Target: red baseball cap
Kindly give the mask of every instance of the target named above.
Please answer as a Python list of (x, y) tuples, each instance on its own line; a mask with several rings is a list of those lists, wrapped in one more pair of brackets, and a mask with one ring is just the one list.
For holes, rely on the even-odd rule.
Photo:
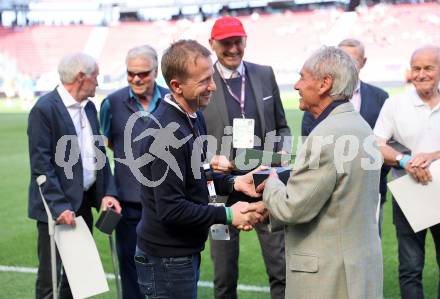
[(230, 37), (241, 36), (247, 36), (243, 26), (239, 19), (230, 16), (226, 16), (220, 18), (216, 20), (212, 28), (211, 35), (211, 39), (218, 40), (222, 40)]

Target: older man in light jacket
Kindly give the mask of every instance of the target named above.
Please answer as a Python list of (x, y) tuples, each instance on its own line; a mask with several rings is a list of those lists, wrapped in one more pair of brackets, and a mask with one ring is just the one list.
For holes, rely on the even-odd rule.
[(299, 152), (292, 172), (286, 186), (278, 178), (274, 171), (264, 185), (263, 202), (256, 203), (250, 208), (259, 209), (268, 208), (272, 225), (280, 224), (284, 225), (286, 240), (286, 298), (367, 299), (383, 298), (383, 271), (381, 247), (377, 226), (376, 211), (378, 204), (380, 170), (382, 159), (373, 137), (371, 128), (354, 109), (349, 101), (356, 86), (358, 78), (354, 63), (342, 50), (332, 47), (324, 47), (313, 54), (305, 63), (301, 71), (301, 77), (295, 86), (301, 96), (299, 109), (310, 112), (314, 117), (313, 129)]

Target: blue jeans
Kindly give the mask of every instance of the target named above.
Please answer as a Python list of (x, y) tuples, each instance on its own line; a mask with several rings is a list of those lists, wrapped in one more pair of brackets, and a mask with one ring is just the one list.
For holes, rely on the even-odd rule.
[(197, 283), (199, 279), (200, 261), (200, 253), (188, 256), (174, 257), (156, 257), (147, 255), (137, 247), (135, 257), (135, 261), (138, 277), (138, 281), (141, 292), (147, 299), (175, 299), (179, 298), (186, 299), (197, 299)]

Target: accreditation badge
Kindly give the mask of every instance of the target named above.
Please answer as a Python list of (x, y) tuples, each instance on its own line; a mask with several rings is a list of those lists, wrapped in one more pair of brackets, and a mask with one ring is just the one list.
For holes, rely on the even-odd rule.
[(233, 118), (233, 148), (253, 148), (254, 146), (255, 120), (246, 118)]
[[(215, 224), (210, 227), (210, 232), (212, 240), (230, 240), (229, 227), (228, 225), (222, 224)], [(220, 206), (225, 207), (225, 204), (223, 203), (211, 203), (208, 205)]]

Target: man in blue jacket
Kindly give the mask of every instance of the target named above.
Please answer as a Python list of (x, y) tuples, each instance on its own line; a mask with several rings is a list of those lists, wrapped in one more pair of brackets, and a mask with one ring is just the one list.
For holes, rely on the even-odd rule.
[(175, 298), (196, 299), (200, 265), (200, 253), (204, 248), (210, 227), (212, 235), (224, 240), (228, 239), (227, 223), (244, 229), (264, 219), (259, 213), (242, 214), (242, 210), (250, 204), (240, 201), (229, 208), (215, 203), (216, 194), (227, 195), (234, 190), (255, 197), (259, 196), (253, 186), (252, 173), (235, 177), (228, 174), (212, 173), (207, 158), (207, 147), (203, 141), (206, 136), (206, 125), (202, 114), (199, 109), (208, 105), (212, 93), (216, 88), (213, 78), (214, 72), (209, 50), (193, 40), (182, 40), (174, 43), (166, 50), (162, 58), (162, 72), (171, 92), (164, 99), (151, 117), (142, 136), (142, 151), (146, 158), (142, 163), (147, 165), (141, 171), (146, 182), (142, 194), (142, 217), (137, 228), (138, 239), (135, 258), (141, 292), (147, 298)]
[[(103, 133), (107, 138), (109, 147), (113, 150), (115, 161), (115, 179), (121, 205), (124, 211), (123, 216), (116, 229), (116, 241), (122, 287), (123, 298), (130, 299), (143, 298), (138, 287), (136, 270), (134, 262), (134, 256), (136, 244), (136, 226), (140, 220), (142, 207), (140, 202), (141, 192), (141, 185), (136, 179), (128, 165), (122, 163), (116, 159), (124, 159), (129, 155), (136, 159), (139, 155), (139, 142), (133, 142), (134, 138), (140, 134), (146, 127), (148, 117), (133, 117), (133, 124), (128, 120), (137, 112), (146, 114), (153, 112), (164, 97), (169, 91), (155, 83), (158, 67), (158, 59), (156, 51), (148, 45), (133, 47), (128, 51), (126, 59), (128, 86), (118, 90), (109, 95), (103, 101), (100, 112), (100, 122)], [(130, 146), (124, 144), (125, 137)]]
[[(36, 285), (36, 298), (52, 298), (52, 291), (50, 245), (48, 231), (47, 216), (36, 180), (39, 175), (46, 175), (46, 182), (41, 186), (43, 195), (54, 218), (58, 224), (75, 225), (75, 215), (83, 217), (90, 230), (92, 230), (93, 220), (91, 207), (102, 207), (114, 206), (116, 211), (120, 214), (121, 209), (118, 202), (115, 198), (117, 194), (109, 165), (102, 142), (98, 142), (99, 134), (99, 127), (96, 108), (89, 98), (94, 96), (99, 72), (98, 66), (93, 57), (80, 53), (65, 56), (59, 64), (58, 69), (61, 83), (56, 89), (40, 98), (30, 112), (28, 123), (28, 134), (31, 176), (29, 191), (29, 203), (28, 212), (30, 218), (37, 220), (38, 240), (38, 258), (39, 262)], [(70, 288), (64, 271), (60, 285), (59, 298), (72, 298)]]

